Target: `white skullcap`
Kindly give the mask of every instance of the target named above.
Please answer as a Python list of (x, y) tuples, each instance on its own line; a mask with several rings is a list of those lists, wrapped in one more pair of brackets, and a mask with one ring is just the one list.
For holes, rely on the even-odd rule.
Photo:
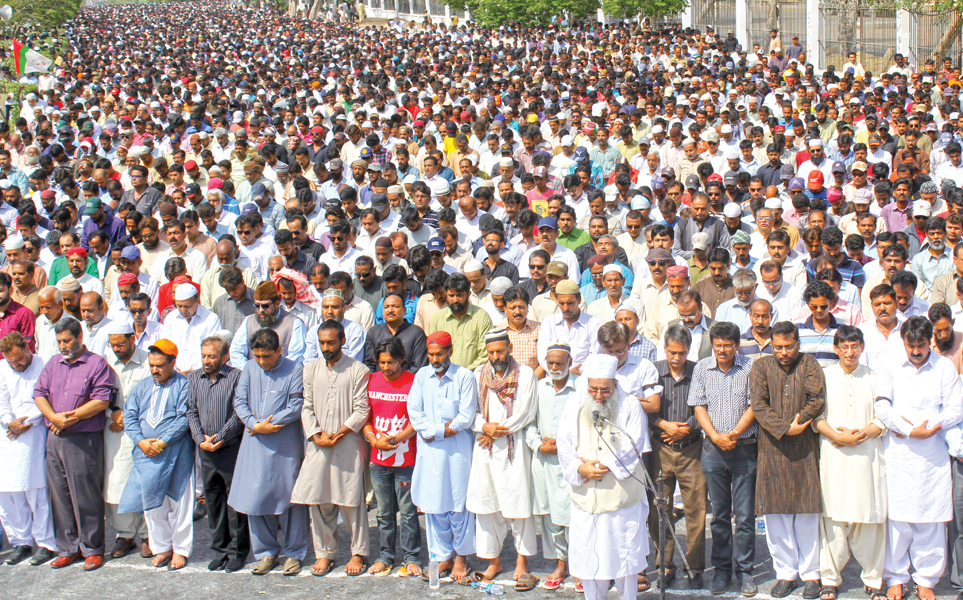
[(723, 124), (720, 129), (720, 133), (732, 133), (733, 131), (733, 127), (729, 124)]
[(573, 145), (574, 141), (572, 136), (570, 135), (563, 135), (560, 141), (560, 146), (565, 147)]
[(502, 167), (512, 167), (514, 164), (514, 160), (510, 157), (504, 157), (499, 160), (499, 166)]
[(823, 146), (823, 142), (821, 138), (814, 138), (809, 141), (808, 144), (809, 147), (821, 147)]
[(174, 301), (185, 301), (197, 296), (198, 293), (196, 288), (193, 284), (185, 283), (177, 286), (174, 295)]
[(18, 235), (7, 238), (4, 242), (4, 249), (7, 251), (23, 249), (24, 247), (24, 241), (22, 237)]
[(6, 179), (2, 179), (4, 180), (0, 180), (0, 189), (5, 190), (12, 188), (13, 183)]
[(391, 185), (386, 189), (386, 193), (397, 194), (404, 194), (405, 192), (403, 185)]
[(432, 187), (432, 190), (436, 196), (446, 195), (450, 193), (450, 186), (446, 181), (442, 180), (434, 183)]
[(729, 147), (726, 151), (724, 156), (726, 160), (740, 160), (740, 154), (738, 149), (734, 147)]
[(616, 316), (620, 312), (624, 310), (629, 311), (638, 316), (638, 311), (635, 306), (627, 303), (623, 303), (618, 306), (615, 312)]
[(481, 262), (475, 259), (470, 259), (464, 264), (463, 269), (463, 273), (466, 273), (478, 271), (483, 271), (484, 267)]
[(766, 200), (764, 207), (768, 209), (775, 210), (783, 208), (783, 202), (778, 198), (774, 197)]
[(723, 210), (724, 216), (730, 218), (736, 218), (742, 216), (742, 210), (738, 203), (732, 202), (726, 204)]
[(651, 208), (651, 205), (649, 201), (646, 197), (641, 195), (637, 195), (631, 199), (630, 206), (631, 210), (643, 210)]
[(602, 273), (603, 277), (610, 272), (615, 272), (619, 274), (624, 276), (621, 267), (615, 264), (609, 264), (604, 267)]
[(616, 357), (603, 354), (591, 355), (585, 360), (582, 371), (583, 376), (589, 379), (615, 379), (618, 366), (618, 360)]
[(690, 137), (686, 137), (682, 142), (682, 146), (684, 146), (692, 144), (692, 145), (696, 145), (696, 140)]
[(109, 322), (104, 328), (105, 335), (130, 335), (135, 333), (132, 324), (126, 319), (117, 319)]
[(490, 291), (493, 296), (503, 296), (512, 286), (512, 281), (508, 277), (500, 276), (492, 280), (490, 284)]

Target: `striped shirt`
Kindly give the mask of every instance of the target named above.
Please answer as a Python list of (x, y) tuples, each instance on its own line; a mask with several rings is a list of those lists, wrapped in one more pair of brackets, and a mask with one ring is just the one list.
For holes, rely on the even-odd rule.
[(657, 351), (655, 344), (641, 335), (637, 334), (635, 339), (629, 347), (628, 352), (630, 356), (646, 359), (650, 362), (656, 363)]
[(738, 350), (739, 354), (755, 360), (763, 356), (772, 354), (771, 338), (766, 340), (762, 347), (754, 336), (751, 329), (740, 337), (740, 346)]
[(822, 332), (816, 331), (811, 315), (799, 328), (800, 352), (809, 354), (816, 358), (821, 367), (828, 367), (838, 362), (838, 358), (833, 349), (834, 335), (840, 325), (830, 313), (830, 321), (826, 329)]
[[(743, 415), (749, 408), (749, 377), (753, 360), (745, 355), (737, 354), (731, 367), (728, 372), (721, 371), (714, 355), (701, 360), (697, 363), (692, 376), (688, 399), (688, 406), (705, 406), (714, 429), (721, 434), (727, 434), (734, 429)], [(743, 439), (753, 437), (757, 434), (758, 426), (755, 422), (739, 438)]]
[(199, 444), (205, 441), (205, 435), (214, 436), (213, 444), (223, 440), (227, 446), (239, 440), (244, 428), (243, 424), (234, 410), (234, 397), (237, 384), (241, 371), (225, 364), (216, 375), (214, 382), (201, 368), (188, 374), (188, 420), (192, 437)]
[[(684, 423), (689, 426), (692, 431), (689, 436), (698, 435), (699, 425), (694, 413), (694, 409), (687, 403), (693, 374), (696, 364), (690, 360), (686, 362), (683, 376), (678, 380), (671, 374), (667, 360), (655, 362), (655, 367), (662, 387), (661, 400), (658, 416), (665, 421), (680, 423)], [(658, 426), (652, 424), (653, 439), (660, 440), (662, 431)], [(655, 419), (650, 420), (651, 424)]]

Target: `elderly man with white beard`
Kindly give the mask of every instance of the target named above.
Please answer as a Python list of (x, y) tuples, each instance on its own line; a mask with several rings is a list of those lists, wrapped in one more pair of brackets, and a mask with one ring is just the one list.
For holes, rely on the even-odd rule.
[[(634, 599), (637, 595), (637, 574), (644, 571), (649, 548), (646, 527), (648, 505), (642, 480), (644, 467), (636, 454), (650, 451), (646, 418), (637, 399), (627, 396), (616, 382), (617, 358), (605, 355), (592, 355), (585, 362), (575, 395), (564, 407), (558, 432), (557, 445), (559, 460), (565, 479), (572, 487), (572, 502), (569, 535), (569, 556), (572, 575), (581, 579), (586, 600), (601, 600), (606, 597), (609, 581), (614, 579), (620, 600)], [(628, 433), (629, 439), (609, 423), (615, 423)], [(601, 418), (596, 421), (594, 414), (597, 410)]]

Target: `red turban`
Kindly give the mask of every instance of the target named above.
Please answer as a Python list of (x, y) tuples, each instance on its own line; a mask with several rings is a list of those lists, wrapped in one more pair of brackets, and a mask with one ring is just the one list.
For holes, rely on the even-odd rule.
[(117, 285), (120, 286), (132, 285), (139, 282), (137, 275), (129, 272), (126, 272), (121, 274), (118, 278)]
[(452, 337), (447, 331), (437, 331), (427, 337), (427, 345), (437, 344), (447, 348), (452, 346)]
[(87, 258), (88, 255), (86, 250), (81, 247), (74, 247), (67, 250), (66, 254), (68, 257), (74, 255), (79, 255), (84, 258)]

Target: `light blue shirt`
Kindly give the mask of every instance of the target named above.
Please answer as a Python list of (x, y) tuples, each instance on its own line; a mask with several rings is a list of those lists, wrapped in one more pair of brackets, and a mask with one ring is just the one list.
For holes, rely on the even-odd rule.
[(717, 309), (715, 317), (715, 321), (720, 322), (730, 322), (738, 326), (742, 335), (750, 330), (751, 326), (751, 322), (749, 308), (741, 305), (735, 297), (720, 305)]
[[(411, 488), (412, 501), (425, 513), (436, 514), (465, 511), (472, 453), (475, 439), (471, 426), (476, 415), (477, 387), (472, 371), (452, 363), (444, 375), (438, 377), (430, 365), (422, 368), (417, 372), (407, 402), (409, 421), (418, 434), (418, 458), (415, 464)], [(445, 424), (457, 434), (445, 438)]]
[[(242, 322), (233, 338), (230, 351), (231, 365), (236, 368), (243, 369), (248, 360), (249, 349), (247, 335), (247, 320), (256, 318), (256, 315), (250, 315)], [(306, 326), (299, 318), (293, 325), (290, 339), (286, 348), (282, 348), (282, 355), (297, 363), (306, 363), (305, 354), (305, 344)]]
[[(342, 348), (343, 353), (363, 363), (364, 355), (364, 346), (366, 338), (366, 333), (360, 325), (344, 318), (341, 322), (345, 330), (345, 342)], [(320, 324), (312, 329), (312, 333), (307, 336), (307, 340), (304, 352), (304, 362), (305, 364), (321, 356), (317, 334)]]
[(935, 257), (930, 251), (928, 247), (923, 249), (914, 256), (911, 262), (911, 270), (924, 284), (929, 292), (932, 293), (936, 278), (943, 274), (953, 272), (955, 268), (952, 255), (948, 248), (944, 246), (943, 252)]

